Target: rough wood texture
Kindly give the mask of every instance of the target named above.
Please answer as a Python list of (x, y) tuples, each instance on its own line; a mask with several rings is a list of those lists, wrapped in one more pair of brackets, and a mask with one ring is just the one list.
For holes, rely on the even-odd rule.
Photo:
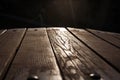
[(38, 29), (28, 29), (28, 30), (23, 41), (19, 50), (13, 62), (7, 75), (5, 80), (27, 80), (28, 77), (32, 75), (35, 75), (39, 77), (39, 80), (62, 80), (58, 67), (56, 63), (56, 61), (50, 45), (49, 40), (47, 36), (46, 29), (44, 28), (40, 28)]
[(34, 76), (38, 76), (40, 80), (92, 80), (92, 79), (89, 75), (93, 73), (97, 74), (101, 76), (101, 80), (120, 80), (120, 66), (119, 61), (120, 55), (120, 48), (119, 50), (120, 44), (120, 38), (119, 34), (93, 30), (89, 29), (61, 28), (47, 28), (47, 32), (45, 28), (31, 28), (26, 31), (26, 29), (16, 29), (0, 30), (0, 80), (27, 80), (28, 77), (33, 75)]
[(0, 36), (0, 80), (2, 80), (3, 77), (9, 65), (13, 58), (18, 47), (23, 36), (25, 32), (25, 29), (18, 29), (20, 30), (13, 29), (15, 30), (12, 29), (10, 30), (9, 30), (5, 33)]
[[(92, 29), (87, 29), (91, 33), (94, 35), (102, 39), (102, 40), (104, 40), (112, 45), (118, 48), (120, 48), (120, 40), (117, 39), (117, 38), (114, 37), (116, 34), (111, 34), (103, 31), (93, 30)], [(113, 35), (114, 35), (114, 36)], [(120, 36), (120, 35), (119, 35)]]
[(81, 30), (77, 29), (69, 28), (70, 32), (71, 32), (76, 36), (89, 47), (97, 53), (95, 54), (97, 54), (103, 58), (107, 62), (117, 70), (120, 72), (120, 63), (119, 65), (120, 57), (120, 49), (119, 49), (114, 46), (110, 44), (105, 41), (104, 41), (90, 33), (82, 29)]
[[(90, 79), (89, 74), (94, 73), (100, 74), (99, 75), (103, 78), (100, 80), (120, 80), (120, 74), (110, 66), (103, 60), (87, 47), (82, 42), (77, 39), (72, 35), (64, 28), (48, 28), (47, 30), (50, 40), (51, 43), (54, 51), (62, 73), (63, 75), (63, 79), (66, 80), (91, 80), (91, 77)], [(80, 36), (77, 34), (78, 38)], [(85, 38), (88, 39), (89, 39), (89, 37)], [(83, 30), (82, 30), (83, 32), (85, 31)], [(85, 36), (85, 34), (82, 35)], [(97, 43), (99, 44), (98, 46), (101, 44)], [(79, 32), (77, 31), (78, 34)]]

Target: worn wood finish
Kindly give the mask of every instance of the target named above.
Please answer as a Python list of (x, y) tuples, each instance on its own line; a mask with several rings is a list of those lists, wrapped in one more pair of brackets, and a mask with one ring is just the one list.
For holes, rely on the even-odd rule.
[[(117, 38), (114, 37), (116, 34), (111, 34), (103, 31), (93, 30), (92, 29), (87, 29), (88, 31), (94, 35), (111, 44), (111, 45), (115, 46), (115, 47), (120, 48), (120, 40), (117, 39)], [(113, 36), (114, 35), (114, 36)]]
[(89, 75), (93, 73), (97, 74), (101, 76), (101, 80), (120, 80), (120, 67), (119, 60), (120, 48), (119, 50), (120, 44), (120, 37), (118, 33), (113, 33), (95, 30), (87, 29), (64, 28), (47, 28), (47, 32), (45, 28), (30, 28), (28, 29), (16, 29), (0, 30), (0, 80), (28, 80), (26, 79), (30, 77), (28, 76), (38, 76), (40, 80), (92, 80), (92, 79)]
[(69, 28), (70, 32), (73, 32), (71, 33), (75, 35), (74, 36), (78, 37), (80, 41), (81, 40), (83, 43), (87, 44), (85, 45), (87, 46), (92, 49), (92, 50), (96, 52), (96, 54), (97, 54), (112, 66), (117, 70), (120, 72), (120, 66), (119, 62), (120, 58), (120, 49), (119, 49), (114, 46), (110, 44), (105, 41), (104, 41), (90, 33), (82, 29), (81, 30), (77, 29)]
[(39, 80), (62, 80), (59, 69), (58, 68), (54, 55), (52, 51), (52, 49), (50, 45), (49, 40), (47, 36), (46, 29), (44, 28), (40, 28), (38, 29), (28, 29), (28, 30), (23, 41), (19, 50), (13, 62), (7, 75), (5, 80), (27, 80), (28, 77), (32, 75), (35, 75), (39, 77)]
[[(68, 52), (66, 51), (71, 52), (69, 50), (64, 50), (66, 46), (64, 46), (64, 41), (60, 40), (62, 39), (61, 36), (56, 34), (56, 31), (54, 31), (55, 29), (54, 30), (50, 29), (46, 30), (48, 31), (48, 36), (49, 34), (50, 41), (54, 50), (55, 54), (57, 58), (57, 60), (59, 64), (60, 68), (62, 72), (63, 78), (65, 80), (73, 80), (71, 79), (76, 80), (77, 80), (81, 78), (83, 78), (82, 74), (78, 68), (79, 67), (75, 66), (73, 62), (74, 60), (73, 61), (69, 59), (68, 55), (66, 53)], [(75, 59), (75, 57), (71, 55), (70, 57)]]
[(0, 80), (2, 80), (3, 77), (8, 67), (12, 60), (19, 45), (25, 32), (25, 29), (16, 29), (18, 30), (14, 29), (11, 29), (9, 30), (5, 33), (0, 36)]
[[(56, 56), (58, 62), (62, 73), (63, 75), (64, 80), (91, 80), (91, 77), (90, 79), (89, 74), (93, 73), (97, 73), (103, 78), (100, 80), (120, 80), (120, 74), (109, 65), (92, 51), (87, 47), (82, 42), (77, 39), (72, 35), (64, 28), (48, 28), (47, 30), (49, 38)], [(83, 32), (85, 31), (83, 30), (82, 30)], [(90, 37), (86, 38), (89, 39), (89, 38)]]

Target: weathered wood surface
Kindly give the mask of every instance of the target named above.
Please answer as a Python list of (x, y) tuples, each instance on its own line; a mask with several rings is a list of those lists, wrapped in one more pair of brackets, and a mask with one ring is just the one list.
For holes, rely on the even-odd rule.
[(63, 79), (66, 80), (91, 80), (91, 77), (90, 79), (89, 74), (93, 73), (97, 73), (98, 74), (102, 77), (101, 80), (120, 80), (120, 74), (105, 62), (87, 47), (80, 41), (77, 39), (72, 35), (65, 29), (63, 28), (64, 29), (60, 28), (62, 29), (56, 28), (49, 28), (47, 29), (50, 40), (51, 43), (56, 56), (62, 73), (63, 75)]
[(62, 80), (59, 69), (58, 68), (54, 55), (54, 54), (50, 45), (49, 40), (47, 35), (46, 30), (45, 28), (40, 28), (38, 29), (28, 29), (28, 31), (27, 31), (24, 39), (21, 45), (13, 62), (7, 75), (5, 80), (27, 80), (28, 77), (32, 75), (35, 75), (39, 77), (39, 80)]
[[(101, 39), (105, 41), (118, 48), (120, 48), (120, 40), (119, 40), (113, 36), (116, 36), (116, 34), (111, 34), (104, 31), (93, 30), (91, 29), (87, 29), (89, 32)], [(119, 36), (120, 38), (120, 35), (117, 35), (117, 38)]]
[(13, 29), (15, 30), (11, 29), (9, 30), (5, 33), (3, 34), (2, 32), (2, 35), (0, 37), (0, 80), (2, 80), (3, 76), (7, 70), (8, 67), (12, 60), (19, 45), (25, 32), (25, 29), (18, 29), (20, 30)]
[(79, 38), (79, 40), (81, 40), (83, 42), (97, 54), (112, 66), (117, 70), (120, 72), (120, 66), (119, 62), (120, 58), (120, 49), (119, 49), (114, 46), (110, 44), (105, 41), (104, 41), (99, 38), (88, 32), (83, 29), (80, 30), (78, 29), (69, 28), (70, 32), (75, 35), (75, 36)]
[(0, 80), (28, 80), (29, 77), (33, 75), (34, 76), (35, 75), (39, 77), (39, 80), (92, 80), (92, 79), (89, 75), (93, 73), (97, 74), (101, 76), (101, 80), (120, 80), (120, 66), (119, 62), (120, 58), (120, 51), (119, 46), (120, 48), (120, 43), (119, 34), (93, 30), (89, 29), (85, 29), (65, 28), (58, 28), (53, 27), (49, 28), (38, 28), (18, 29), (8, 29), (0, 30)]

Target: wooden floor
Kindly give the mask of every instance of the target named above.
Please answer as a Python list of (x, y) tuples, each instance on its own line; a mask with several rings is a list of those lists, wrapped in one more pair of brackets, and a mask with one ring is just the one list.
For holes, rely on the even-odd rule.
[[(49, 28), (32, 28), (8, 29), (0, 30), (0, 80), (120, 80), (120, 34), (116, 33), (107, 32), (89, 29), (64, 28), (58, 28), (53, 27)], [(30, 79), (31, 76), (36, 76), (39, 78), (37, 79)]]

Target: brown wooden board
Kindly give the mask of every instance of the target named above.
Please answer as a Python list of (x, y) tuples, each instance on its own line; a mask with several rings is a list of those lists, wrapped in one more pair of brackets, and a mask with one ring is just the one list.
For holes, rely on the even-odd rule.
[(50, 45), (50, 43), (47, 35), (46, 30), (45, 28), (41, 28), (37, 29), (33, 28), (34, 29), (28, 29), (28, 31), (27, 31), (24, 39), (19, 50), (18, 51), (18, 52), (12, 64), (10, 69), (9, 70), (5, 80), (28, 80), (29, 77), (33, 75), (39, 77), (39, 80), (62, 80), (59, 69), (56, 62), (54, 55), (54, 54)]
[[(50, 41), (54, 50), (55, 54), (57, 58), (57, 60), (59, 64), (63, 77), (64, 80), (77, 80), (81, 78), (82, 79), (84, 78), (81, 76), (82, 74), (78, 68), (78, 67), (74, 65), (74, 62), (73, 64), (74, 60), (73, 61), (73, 62), (70, 60), (67, 54), (66, 53), (67, 50), (64, 50), (66, 46), (64, 46), (64, 41), (60, 40), (63, 39), (58, 35), (57, 35), (55, 30), (54, 32), (55, 28), (54, 30), (50, 29), (46, 30), (48, 31), (48, 36), (49, 34)], [(71, 55), (71, 58), (75, 58), (75, 57)]]
[(95, 54), (97, 54), (107, 62), (113, 67), (120, 72), (120, 66), (119, 62), (120, 58), (120, 49), (119, 49), (114, 46), (110, 44), (105, 41), (104, 41), (90, 33), (82, 29), (81, 30), (77, 29), (69, 28), (70, 32), (72, 32), (74, 35), (75, 36), (79, 38), (79, 40), (80, 40), (84, 43), (90, 48), (94, 51), (97, 53)]
[(120, 80), (120, 74), (105, 62), (98, 56), (85, 45), (71, 34), (64, 28), (47, 28), (48, 35), (50, 39), (51, 44), (58, 62), (59, 64), (59, 66), (61, 70), (63, 77), (64, 80), (93, 80), (88, 76), (92, 73), (96, 73), (100, 75), (101, 77), (101, 79), (99, 80)]
[(89, 32), (98, 37), (102, 39), (103, 40), (104, 40), (112, 45), (118, 47), (116, 48), (120, 48), (120, 40), (119, 40), (112, 35), (116, 35), (115, 34), (111, 34), (104, 31), (93, 30), (91, 29), (87, 29)]
[(14, 57), (16, 51), (20, 43), (25, 32), (25, 29), (18, 29), (20, 30), (15, 29), (11, 29), (9, 30), (0, 36), (0, 80), (2, 80), (3, 77), (8, 67), (11, 62), (13, 57)]

